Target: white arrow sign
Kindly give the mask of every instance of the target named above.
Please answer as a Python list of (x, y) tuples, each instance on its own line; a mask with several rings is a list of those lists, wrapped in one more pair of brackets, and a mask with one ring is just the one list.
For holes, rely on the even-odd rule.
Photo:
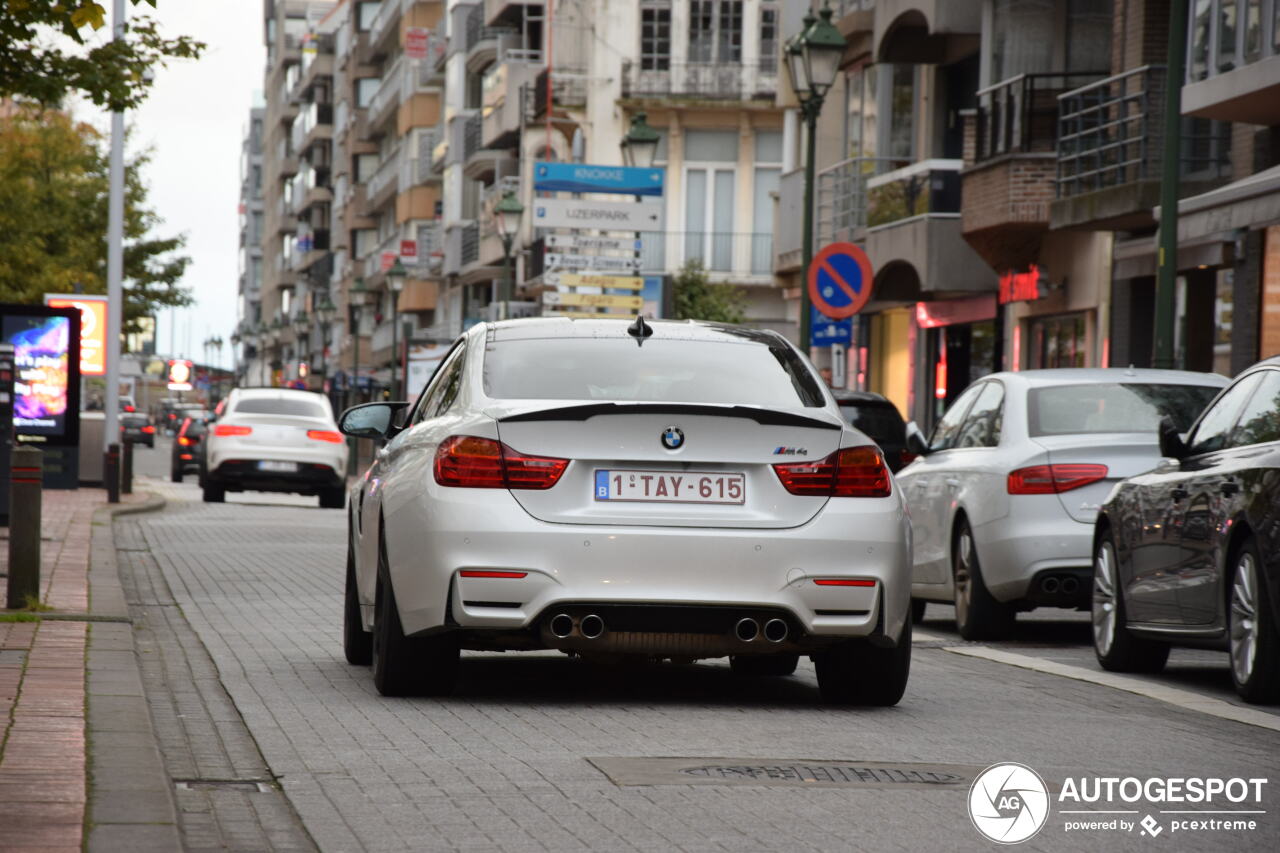
[(642, 241), (634, 238), (616, 238), (574, 235), (552, 234), (546, 236), (546, 244), (548, 248), (582, 250), (586, 249), (603, 250), (636, 251), (642, 249)]
[(594, 270), (615, 270), (631, 272), (641, 270), (641, 260), (637, 258), (554, 253), (547, 253), (545, 257), (545, 264), (548, 269), (557, 270), (571, 269)]
[(663, 208), (661, 203), (590, 201), (574, 199), (536, 199), (533, 204), (533, 226), (538, 227), (550, 227), (628, 231), (659, 230), (663, 220)]

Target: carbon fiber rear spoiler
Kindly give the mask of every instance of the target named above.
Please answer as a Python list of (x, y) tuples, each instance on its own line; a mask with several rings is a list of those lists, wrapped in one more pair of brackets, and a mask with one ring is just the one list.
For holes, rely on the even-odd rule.
[(678, 403), (622, 403), (604, 402), (553, 408), (520, 413), (498, 418), (499, 423), (555, 421), (583, 421), (596, 416), (640, 414), (695, 415), (742, 418), (770, 426), (788, 426), (834, 430), (842, 430), (842, 425), (825, 420), (792, 412), (738, 405), (730, 406)]

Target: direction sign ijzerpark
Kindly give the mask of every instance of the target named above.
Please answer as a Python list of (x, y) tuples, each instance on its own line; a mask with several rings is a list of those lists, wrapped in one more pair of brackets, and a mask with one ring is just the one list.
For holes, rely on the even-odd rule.
[(538, 161), (534, 165), (534, 190), (539, 191), (559, 191), (583, 193), (613, 193), (633, 195), (662, 196), (663, 190), (664, 168), (646, 168)]
[(628, 202), (590, 201), (574, 199), (545, 199), (539, 198), (532, 203), (533, 225), (537, 227), (594, 229), (625, 231), (645, 231), (660, 230), (663, 219), (663, 204), (653, 202)]
[(873, 279), (871, 263), (865, 252), (853, 243), (838, 242), (827, 245), (812, 258), (808, 274), (808, 287), (813, 306), (826, 317), (839, 320), (856, 315), (871, 298)]

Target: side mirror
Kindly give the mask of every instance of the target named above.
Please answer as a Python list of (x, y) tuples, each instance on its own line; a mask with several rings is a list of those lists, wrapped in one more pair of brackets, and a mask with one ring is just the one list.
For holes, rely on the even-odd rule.
[(914, 421), (909, 421), (906, 426), (905, 442), (907, 451), (918, 456), (923, 456), (929, 454), (931, 450), (928, 442), (920, 428)]
[(346, 436), (378, 440), (388, 438), (395, 432), (394, 424), (397, 413), (408, 405), (404, 402), (374, 402), (354, 406), (343, 412), (338, 421), (339, 430)]
[(1158, 429), (1158, 439), (1159, 451), (1162, 457), (1168, 457), (1180, 460), (1186, 457), (1188, 453), (1188, 449), (1171, 418), (1166, 416), (1161, 418)]

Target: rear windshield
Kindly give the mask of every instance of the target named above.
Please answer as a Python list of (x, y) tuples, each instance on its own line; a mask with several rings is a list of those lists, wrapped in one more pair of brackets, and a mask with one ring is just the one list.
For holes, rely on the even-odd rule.
[(313, 418), (328, 418), (328, 413), (319, 402), (296, 398), (251, 398), (238, 401), (232, 411), (236, 414), (262, 414), (295, 416)]
[(489, 343), (485, 357), (483, 376), (486, 395), (499, 399), (551, 399), (735, 404), (785, 408), (816, 407), (825, 404), (816, 380), (788, 346), (757, 341), (702, 341), (651, 339), (641, 347), (630, 337), (513, 340)]
[(905, 441), (905, 423), (893, 407), (873, 404), (846, 405), (841, 403), (840, 409), (843, 416), (854, 427), (878, 441), (901, 442)]
[(145, 415), (131, 415), (127, 414), (121, 416), (121, 422), (130, 426), (145, 425), (149, 422), (149, 418)]
[(1028, 426), (1030, 436), (1090, 433), (1125, 432), (1155, 432), (1162, 416), (1170, 416), (1179, 432), (1185, 432), (1220, 389), (1213, 387), (1186, 385), (1157, 385), (1133, 383), (1100, 383), (1033, 388), (1028, 393)]

